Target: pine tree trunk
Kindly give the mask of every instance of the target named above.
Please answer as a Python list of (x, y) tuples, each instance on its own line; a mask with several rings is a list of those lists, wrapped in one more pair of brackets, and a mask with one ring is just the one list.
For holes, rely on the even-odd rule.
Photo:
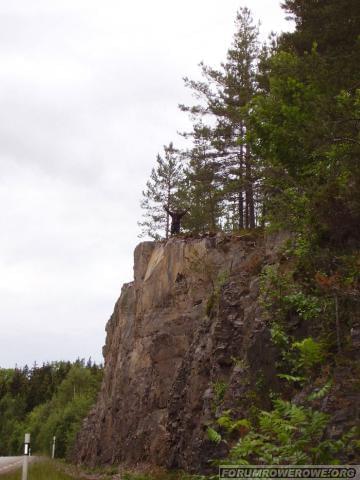
[(210, 213), (211, 229), (212, 231), (216, 231), (216, 223), (215, 206), (215, 202), (214, 195), (211, 195), (210, 193), (210, 208), (211, 212)]
[[(166, 239), (170, 238), (169, 237), (170, 223), (170, 217), (168, 212), (166, 212)], [(171, 188), (170, 183), (169, 181), (167, 184), (167, 208), (170, 209), (170, 208)]]
[(166, 213), (166, 231), (165, 238), (168, 239), (169, 237), (169, 215), (170, 214)]
[[(238, 207), (239, 229), (244, 229), (244, 206), (243, 183), (243, 179), (244, 157), (244, 147), (242, 142), (240, 148), (239, 171), (239, 178)], [(241, 122), (240, 130), (240, 134), (241, 140), (243, 140), (244, 132), (244, 126)]]
[(244, 224), (245, 229), (249, 229), (249, 211), (248, 194), (248, 190), (246, 187), (245, 196), (245, 226)]
[(251, 162), (251, 155), (249, 147), (247, 145), (246, 160), (245, 170), (246, 172), (246, 228), (251, 228), (249, 229), (255, 228), (255, 217), (254, 198), (253, 185), (252, 181)]
[(239, 192), (238, 203), (238, 207), (239, 225), (239, 229), (243, 229), (244, 227), (244, 199), (242, 191)]

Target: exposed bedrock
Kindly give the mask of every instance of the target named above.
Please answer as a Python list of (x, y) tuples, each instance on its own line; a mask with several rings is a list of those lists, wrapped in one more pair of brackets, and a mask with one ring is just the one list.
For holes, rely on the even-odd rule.
[(228, 392), (241, 389), (241, 372), (232, 359), (253, 356), (254, 363), (267, 362), (270, 376), (272, 372), (271, 347), (267, 348), (268, 336), (260, 317), (256, 300), (258, 293), (258, 274), (265, 257), (265, 243), (254, 238), (217, 236), (198, 239), (171, 239), (166, 242), (143, 242), (136, 248), (134, 256), (134, 281), (123, 286), (121, 294), (106, 328), (107, 336), (103, 352), (105, 360), (105, 375), (97, 404), (86, 420), (77, 442), (76, 457), (77, 462), (95, 465), (122, 461), (127, 463), (146, 462), (192, 469), (207, 461), (213, 447), (208, 441), (205, 433), (207, 424), (213, 415), (214, 383), (229, 382)]
[[(218, 396), (222, 394), (221, 409), (231, 408), (235, 415), (244, 416), (244, 398), (251, 402), (249, 393), (259, 382), (276, 390), (278, 381), (275, 369), (276, 353), (270, 339), (270, 332), (262, 318), (258, 300), (259, 290), (259, 275), (264, 264), (277, 261), (277, 252), (285, 237), (268, 238), (220, 235), (196, 239), (173, 238), (165, 242), (143, 242), (136, 248), (134, 256), (134, 281), (124, 285), (112, 315), (106, 326), (107, 337), (103, 352), (105, 360), (104, 379), (97, 403), (86, 420), (77, 440), (75, 461), (90, 465), (122, 463), (128, 464), (147, 463), (190, 470), (206, 470), (210, 459), (225, 453), (226, 445), (216, 445), (208, 440), (205, 429), (218, 413)], [(269, 406), (264, 399), (264, 408)]]

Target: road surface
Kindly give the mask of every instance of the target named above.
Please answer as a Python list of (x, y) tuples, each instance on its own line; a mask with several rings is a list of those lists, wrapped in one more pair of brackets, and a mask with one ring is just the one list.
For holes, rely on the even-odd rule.
[(23, 458), (22, 456), (17, 456), (15, 457), (0, 457), (0, 475), (21, 467), (22, 466)]

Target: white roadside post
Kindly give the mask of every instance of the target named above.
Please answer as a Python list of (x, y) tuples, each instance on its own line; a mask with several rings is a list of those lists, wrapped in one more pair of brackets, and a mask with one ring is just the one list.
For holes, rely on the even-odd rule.
[(53, 436), (52, 452), (52, 459), (56, 458), (55, 457), (56, 440), (56, 436)]
[(24, 448), (23, 465), (22, 476), (22, 480), (27, 480), (28, 478), (28, 459), (30, 452), (30, 433), (26, 433), (25, 435), (24, 444)]

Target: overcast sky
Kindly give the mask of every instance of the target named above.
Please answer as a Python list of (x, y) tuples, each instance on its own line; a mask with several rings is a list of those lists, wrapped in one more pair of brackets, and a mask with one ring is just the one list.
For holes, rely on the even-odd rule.
[(0, 367), (90, 356), (97, 361), (102, 361), (101, 349), (105, 339), (104, 328), (123, 283), (132, 280), (133, 249), (138, 242), (139, 199), (157, 153), (171, 140), (177, 143), (176, 131), (187, 129), (187, 116), (177, 110), (177, 103), (191, 103), (191, 97), (183, 85), (182, 76), (198, 77), (200, 60), (215, 67), (224, 59), (233, 34), (235, 14), (239, 6), (247, 4), (262, 23), (261, 31), (264, 38), (272, 29), (278, 32), (289, 28), (277, 0), (254, 0), (246, 2), (235, 0), (40, 0), (1, 0), (0, 5), (0, 221)]

